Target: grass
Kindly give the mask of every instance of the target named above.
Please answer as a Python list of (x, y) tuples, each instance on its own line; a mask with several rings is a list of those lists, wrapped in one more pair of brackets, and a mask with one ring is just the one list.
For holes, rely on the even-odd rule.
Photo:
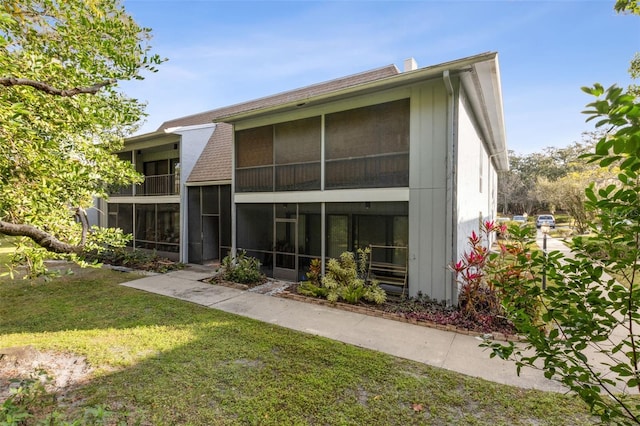
[(540, 424), (553, 425), (594, 423), (584, 404), (569, 396), (504, 386), (267, 324), (176, 300), (123, 287), (118, 284), (134, 277), (128, 274), (106, 270), (85, 270), (77, 275), (58, 278), (48, 283), (4, 280), (0, 282), (0, 347), (31, 345), (38, 349), (73, 353), (85, 356), (95, 371), (88, 383), (67, 393), (56, 409), (61, 412), (77, 410), (82, 406), (104, 405), (122, 414), (120, 420), (135, 423), (159, 425), (310, 424), (356, 424), (389, 425), (425, 424), (518, 425)]

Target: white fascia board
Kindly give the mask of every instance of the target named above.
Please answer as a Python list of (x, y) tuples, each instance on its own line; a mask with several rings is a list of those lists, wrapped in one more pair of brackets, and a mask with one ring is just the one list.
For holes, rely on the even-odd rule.
[(472, 72), (460, 74), (462, 85), (472, 106), (475, 115), (478, 120), (491, 158), (497, 166), (497, 170), (509, 170), (505, 125), (499, 69), (497, 54), (494, 58), (472, 64)]
[(168, 128), (164, 130), (164, 133), (172, 133), (181, 134), (185, 132), (209, 128), (215, 128), (216, 124), (214, 123), (208, 123), (204, 124), (185, 126), (180, 126)]
[(264, 193), (236, 193), (234, 196), (234, 203), (305, 203), (338, 202), (342, 203), (353, 202), (394, 202), (409, 201), (409, 188), (374, 188), (370, 189), (351, 189), (337, 190), (315, 191), (295, 191)]

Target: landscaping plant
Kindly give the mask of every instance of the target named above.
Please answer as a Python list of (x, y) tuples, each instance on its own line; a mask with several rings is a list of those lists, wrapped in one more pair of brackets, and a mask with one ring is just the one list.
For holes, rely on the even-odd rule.
[(244, 284), (258, 284), (263, 283), (266, 279), (265, 275), (261, 272), (259, 260), (246, 254), (245, 250), (239, 250), (236, 256), (231, 255), (231, 254), (222, 259), (219, 270), (220, 272), (220, 277), (224, 280)]
[[(496, 330), (515, 330), (506, 316), (506, 309), (515, 306), (524, 310), (535, 318), (539, 313), (539, 304), (529, 301), (523, 303), (521, 297), (525, 292), (526, 284), (533, 276), (531, 258), (536, 256), (528, 249), (531, 238), (531, 228), (517, 224), (507, 226), (506, 224), (498, 225), (494, 222), (488, 221), (482, 224), (477, 234), (474, 230), (468, 240), (469, 250), (465, 252), (461, 260), (449, 267), (455, 272), (459, 288), (458, 306), (456, 324), (473, 324), (470, 329), (479, 328), (488, 332)], [(502, 239), (497, 243), (498, 251), (492, 251), (490, 247), (494, 233), (498, 233)]]
[(307, 280), (300, 283), (297, 289), (298, 293), (305, 295), (305, 296), (326, 298), (328, 294), (328, 289), (322, 286), (321, 279), (321, 268), (322, 264), (320, 259), (312, 259), (311, 261), (309, 270), (306, 274)]
[[(546, 377), (559, 381), (582, 398), (603, 421), (620, 424), (640, 424), (640, 401), (634, 393), (640, 392), (640, 293), (638, 286), (640, 265), (640, 104), (634, 96), (615, 86), (605, 90), (600, 84), (582, 90), (599, 98), (588, 106), (589, 120), (597, 119), (596, 127), (608, 129), (588, 158), (603, 167), (618, 166), (619, 172), (616, 183), (600, 189), (590, 186), (585, 191), (585, 206), (597, 219), (589, 225), (594, 237), (574, 239), (572, 256), (563, 256), (558, 252), (530, 259), (534, 266), (544, 268), (551, 284), (543, 291), (532, 276), (517, 299), (520, 304), (505, 304), (506, 313), (526, 340), (525, 346), (500, 343), (487, 343), (493, 350), (492, 355), (515, 360), (518, 371), (525, 366), (542, 369)], [(524, 308), (525, 304), (539, 299), (543, 306), (542, 322)]]
[(357, 303), (362, 299), (378, 304), (383, 304), (386, 300), (386, 292), (379, 286), (377, 281), (367, 281), (367, 273), (368, 257), (370, 254), (370, 248), (365, 249), (358, 249), (358, 257), (357, 262), (354, 253), (350, 252), (343, 252), (338, 259), (330, 259), (327, 264), (325, 276), (321, 280), (322, 284), (327, 290), (327, 300), (334, 302), (341, 300), (353, 304)]

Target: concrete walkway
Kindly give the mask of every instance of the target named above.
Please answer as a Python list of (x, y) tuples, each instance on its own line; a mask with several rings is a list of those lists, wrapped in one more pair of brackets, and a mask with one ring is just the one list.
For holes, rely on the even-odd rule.
[(519, 377), (514, 363), (489, 357), (490, 352), (478, 346), (481, 342), (479, 338), (342, 310), (253, 292), (204, 283), (199, 280), (212, 276), (212, 270), (196, 266), (190, 266), (184, 270), (137, 279), (122, 285), (187, 301), (215, 309), (346, 343), (434, 366), (499, 383), (526, 388), (562, 392), (567, 390), (559, 384), (544, 378), (541, 372), (531, 369), (523, 369)]

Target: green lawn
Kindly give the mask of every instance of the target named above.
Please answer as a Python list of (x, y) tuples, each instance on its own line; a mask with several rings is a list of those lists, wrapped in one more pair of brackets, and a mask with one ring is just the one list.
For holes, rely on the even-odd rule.
[(595, 423), (582, 403), (569, 396), (504, 386), (267, 324), (176, 300), (118, 286), (132, 275), (106, 270), (83, 270), (79, 275), (57, 278), (50, 282), (0, 281), (0, 347), (31, 345), (38, 349), (73, 353), (85, 356), (95, 370), (89, 382), (66, 395), (56, 409), (72, 419), (78, 407), (105, 405), (128, 424), (171, 425), (299, 424), (328, 425), (368, 424), (372, 425), (449, 424), (494, 425), (558, 425)]

